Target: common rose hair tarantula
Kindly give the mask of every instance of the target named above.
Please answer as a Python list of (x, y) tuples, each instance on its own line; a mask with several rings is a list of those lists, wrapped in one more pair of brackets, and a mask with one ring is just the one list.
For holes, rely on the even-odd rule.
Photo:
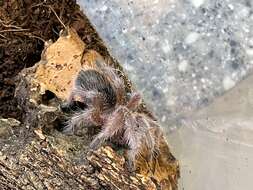
[(152, 118), (146, 114), (137, 112), (138, 108), (142, 101), (141, 95), (136, 92), (130, 94), (132, 95), (127, 95), (123, 81), (117, 74), (115, 69), (106, 65), (102, 60), (96, 62), (96, 69), (81, 70), (76, 77), (74, 85), (68, 100), (68, 105), (72, 104), (77, 100), (85, 104), (87, 108), (77, 112), (69, 119), (66, 130), (74, 132), (78, 127), (89, 127), (100, 126), (101, 130), (95, 137), (90, 146), (91, 149), (96, 149), (100, 146), (107, 140), (114, 142), (121, 145), (128, 145), (129, 149), (127, 152), (129, 167), (135, 170), (135, 161), (138, 156), (141, 156), (142, 152), (146, 150), (145, 155), (149, 155), (147, 159), (152, 159), (159, 152), (157, 132), (154, 134), (152, 128), (159, 128), (157, 122)]

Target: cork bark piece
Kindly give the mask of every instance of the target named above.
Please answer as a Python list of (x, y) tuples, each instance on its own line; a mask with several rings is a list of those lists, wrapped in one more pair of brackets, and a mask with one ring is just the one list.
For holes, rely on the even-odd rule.
[(90, 51), (83, 55), (85, 49), (85, 45), (84, 43), (73, 29), (69, 29), (66, 31), (61, 33), (61, 35), (58, 40), (54, 43), (49, 43), (47, 44), (42, 56), (42, 60), (38, 63), (34, 78), (39, 83), (46, 89), (52, 91), (59, 99), (66, 100), (69, 94), (69, 92), (73, 84), (74, 78), (81, 69), (86, 69), (95, 65), (93, 65), (95, 58), (100, 55), (94, 51)]

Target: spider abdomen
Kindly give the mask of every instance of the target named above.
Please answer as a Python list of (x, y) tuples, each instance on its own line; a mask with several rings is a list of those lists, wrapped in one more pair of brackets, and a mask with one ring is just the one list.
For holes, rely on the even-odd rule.
[(90, 70), (82, 70), (79, 72), (77, 77), (75, 81), (75, 87), (82, 90), (87, 92), (90, 91), (96, 91), (99, 93), (101, 93), (104, 99), (104, 107), (109, 108), (115, 106), (117, 100), (116, 99), (116, 94), (113, 89), (108, 79), (101, 73), (93, 69), (88, 69)]

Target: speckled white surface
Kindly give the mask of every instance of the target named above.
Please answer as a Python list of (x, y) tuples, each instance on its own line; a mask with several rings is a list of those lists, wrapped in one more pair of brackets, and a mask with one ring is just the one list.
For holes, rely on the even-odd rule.
[(179, 127), (179, 123), (176, 123), (176, 130), (172, 130), (167, 134), (169, 143), (175, 155), (180, 162), (181, 170), (180, 189), (189, 190), (252, 190), (253, 150), (253, 91), (252, 87), (253, 81), (253, 75), (241, 82), (230, 91), (224, 95), (215, 99), (213, 103), (206, 107), (194, 113), (187, 119), (179, 121), (183, 124)]
[[(145, 100), (158, 116), (164, 127), (174, 129), (169, 131), (168, 139), (173, 151), (180, 162), (181, 168), (180, 190), (252, 190), (253, 150), (253, 122), (252, 118), (253, 112), (253, 94), (251, 88), (253, 81), (252, 76), (245, 81), (238, 83), (250, 73), (253, 66), (253, 0), (247, 0), (118, 0), (79, 0), (80, 4), (109, 48), (112, 54), (122, 65), (139, 91), (143, 92)], [(193, 110), (203, 108), (198, 113)], [(220, 96), (230, 90), (225, 96)], [(200, 119), (195, 117), (200, 114)]]
[(152, 1), (148, 0), (78, 0), (87, 15), (90, 19), (109, 48), (113, 56), (118, 59), (128, 73), (131, 79), (140, 91), (144, 94), (146, 101), (164, 123), (168, 122), (169, 119), (174, 118), (181, 114), (203, 106), (210, 102), (216, 97), (232, 87), (247, 74), (253, 65), (253, 9), (251, 0), (156, 0)]

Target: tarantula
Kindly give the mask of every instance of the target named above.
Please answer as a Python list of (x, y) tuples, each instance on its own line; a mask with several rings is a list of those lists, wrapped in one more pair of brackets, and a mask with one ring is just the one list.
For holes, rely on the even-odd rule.
[(102, 61), (96, 61), (97, 68), (95, 69), (81, 70), (78, 74), (75, 80), (74, 86), (68, 100), (68, 105), (71, 105), (76, 100), (80, 101), (86, 105), (86, 109), (75, 113), (68, 122), (66, 130), (74, 132), (78, 127), (101, 126), (101, 131), (96, 136), (89, 146), (93, 149), (96, 149), (103, 144), (107, 139), (122, 145), (128, 145), (129, 149), (127, 152), (129, 166), (133, 169), (136, 168), (134, 164), (137, 157), (141, 155), (144, 150), (149, 152), (144, 154), (147, 155), (149, 160), (153, 158), (158, 152), (157, 133), (155, 135), (150, 129), (159, 127), (155, 120), (145, 114), (137, 112), (137, 110), (142, 101), (140, 94), (135, 92), (128, 96), (125, 90), (125, 86), (123, 80), (116, 74), (116, 70), (108, 66)]

